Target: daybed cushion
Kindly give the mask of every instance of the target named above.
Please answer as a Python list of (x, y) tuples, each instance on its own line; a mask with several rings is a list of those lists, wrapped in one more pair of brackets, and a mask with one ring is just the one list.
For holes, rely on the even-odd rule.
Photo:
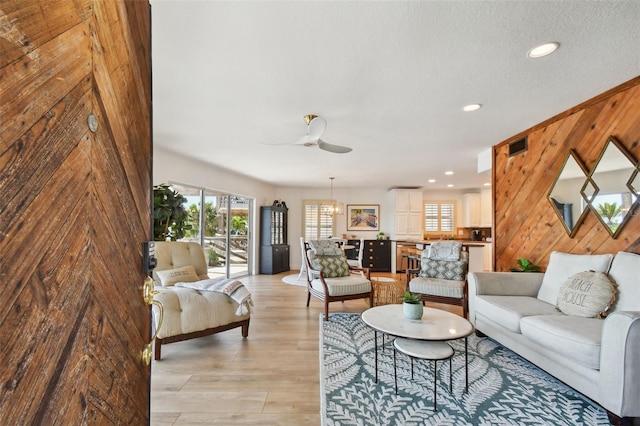
[(522, 335), (526, 337), (540, 347), (559, 354), (583, 366), (593, 369), (600, 369), (601, 338), (604, 321), (599, 319), (560, 315), (527, 316), (521, 320)]
[[(340, 296), (356, 294), (367, 293), (371, 291), (371, 282), (359, 275), (351, 275), (347, 277), (337, 278), (325, 278), (328, 290), (330, 296)], [(314, 279), (311, 283), (313, 289), (324, 293), (324, 288), (320, 279)]]
[(557, 303), (558, 307), (564, 314), (589, 318), (600, 318), (605, 315), (609, 308), (615, 302), (615, 285), (604, 272), (586, 271), (572, 275), (560, 288)]
[(153, 279), (161, 286), (160, 280), (157, 273), (160, 271), (178, 268), (189, 265), (193, 266), (199, 279), (208, 279), (208, 268), (203, 249), (199, 243), (191, 242), (157, 241), (155, 244), (155, 256), (157, 260), (157, 265), (153, 272)]
[(444, 279), (432, 278), (416, 277), (410, 281), (409, 291), (413, 293), (418, 293), (439, 296), (458, 298), (463, 298), (465, 281), (459, 281)]
[(552, 305), (530, 296), (506, 296), (484, 295), (479, 295), (475, 297), (476, 313), (480, 314), (498, 324), (515, 333), (521, 333), (521, 320), (526, 317), (540, 315), (556, 315), (560, 317), (566, 317)]
[(188, 265), (177, 268), (165, 270), (155, 271), (163, 287), (173, 286), (175, 284), (179, 282), (194, 282), (200, 280), (200, 279), (196, 273), (195, 268), (191, 265)]
[(640, 273), (640, 255), (621, 251), (616, 254), (609, 271), (609, 275), (617, 284), (617, 289), (618, 293), (616, 302), (610, 311), (640, 311), (640, 285), (638, 285), (638, 276)]
[(553, 251), (550, 256), (550, 260), (547, 268), (537, 297), (541, 300), (553, 305), (557, 304), (558, 295), (560, 288), (570, 276), (579, 272), (592, 270), (602, 272), (607, 272), (613, 258), (613, 254), (593, 255), (577, 255)]
[[(228, 296), (222, 293), (210, 291), (201, 292), (193, 289), (173, 286), (161, 290), (154, 298), (162, 303), (164, 310), (163, 324), (158, 333), (158, 338), (163, 338), (193, 332), (224, 325), (249, 318), (249, 314), (238, 316), (236, 312), (239, 305)], [(159, 312), (157, 306), (153, 305), (155, 322), (157, 327), (159, 319)]]

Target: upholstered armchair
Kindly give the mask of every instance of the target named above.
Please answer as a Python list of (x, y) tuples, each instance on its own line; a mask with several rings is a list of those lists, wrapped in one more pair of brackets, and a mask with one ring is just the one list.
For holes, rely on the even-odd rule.
[(425, 248), (421, 255), (421, 269), (407, 269), (407, 290), (420, 295), (420, 301), (449, 304), (462, 306), (464, 318), (468, 318), (468, 291), (467, 284), (468, 262), (468, 253), (461, 250), (463, 244), (453, 241), (438, 241)]
[(331, 240), (312, 240), (305, 243), (304, 258), (306, 264), (308, 289), (307, 304), (308, 308), (312, 295), (325, 303), (325, 320), (329, 320), (329, 302), (340, 301), (364, 298), (369, 300), (369, 307), (373, 306), (373, 295), (369, 269), (350, 266), (343, 251)]

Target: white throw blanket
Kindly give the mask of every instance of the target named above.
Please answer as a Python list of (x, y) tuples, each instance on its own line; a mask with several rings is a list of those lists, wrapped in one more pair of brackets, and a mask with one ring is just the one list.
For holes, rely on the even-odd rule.
[(240, 316), (252, 312), (253, 304), (250, 293), (240, 281), (233, 279), (219, 279), (210, 279), (192, 282), (180, 282), (175, 284), (176, 287), (184, 287), (202, 291), (212, 291), (226, 294), (239, 304), (236, 315)]

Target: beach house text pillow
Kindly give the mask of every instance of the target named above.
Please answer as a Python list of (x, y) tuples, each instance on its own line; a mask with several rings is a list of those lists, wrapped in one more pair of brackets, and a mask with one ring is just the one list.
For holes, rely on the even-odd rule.
[(606, 273), (593, 271), (586, 271), (577, 273), (569, 277), (561, 287), (558, 294), (557, 305), (558, 309), (567, 315), (577, 316), (590, 318), (594, 317), (599, 318), (603, 317), (615, 301), (616, 295), (616, 284), (610, 280)]

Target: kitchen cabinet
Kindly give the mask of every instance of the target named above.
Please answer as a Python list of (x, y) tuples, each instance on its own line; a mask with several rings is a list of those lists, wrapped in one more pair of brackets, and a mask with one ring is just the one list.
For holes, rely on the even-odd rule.
[(364, 253), (362, 263), (363, 263), (363, 267), (368, 268), (373, 272), (391, 272), (391, 246), (392, 242), (389, 240), (364, 240)]
[(469, 246), (468, 249), (469, 256), (468, 265), (468, 272), (483, 272), (483, 254), (484, 248), (481, 246)]
[(464, 202), (463, 217), (463, 227), (471, 228), (474, 227), (481, 227), (481, 208), (480, 203), (481, 201), (480, 194), (476, 193), (469, 193), (463, 195)]
[(482, 268), (484, 272), (489, 272), (493, 271), (493, 251), (492, 244), (488, 243), (484, 245), (483, 252), (483, 257)]
[(480, 227), (491, 227), (493, 222), (493, 212), (492, 193), (491, 189), (483, 189), (480, 194), (480, 211), (481, 209), (480, 218)]
[(260, 259), (259, 272), (262, 274), (276, 274), (290, 270), (289, 259), (289, 250), (287, 229), (288, 225), (288, 208), (284, 202), (276, 200), (271, 206), (261, 206), (260, 211)]
[(423, 228), (422, 224), (423, 212), (423, 195), (421, 190), (396, 189), (391, 191), (394, 197), (395, 215), (395, 230), (394, 235), (395, 239), (421, 239), (423, 235)]

